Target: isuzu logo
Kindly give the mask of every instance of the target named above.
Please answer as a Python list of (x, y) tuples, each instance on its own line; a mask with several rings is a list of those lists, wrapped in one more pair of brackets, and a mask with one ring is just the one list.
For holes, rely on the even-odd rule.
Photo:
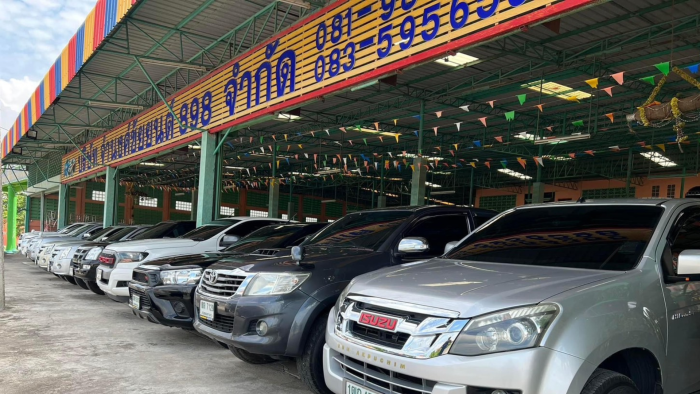
[(374, 327), (385, 330), (393, 332), (397, 330), (398, 323), (398, 319), (387, 316), (366, 312), (362, 312), (358, 321), (358, 323), (362, 325)]

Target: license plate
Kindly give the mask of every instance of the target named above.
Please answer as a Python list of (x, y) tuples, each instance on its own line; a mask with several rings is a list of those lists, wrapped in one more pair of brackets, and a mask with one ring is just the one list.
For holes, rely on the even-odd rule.
[(345, 394), (378, 394), (378, 393), (365, 388), (366, 387), (361, 386), (349, 381), (345, 381)]
[(140, 309), (140, 296), (136, 295), (132, 295), (131, 297), (130, 304), (132, 308), (136, 309)]
[(101, 281), (102, 277), (102, 272), (99, 268), (96, 273), (96, 281)]
[(70, 276), (74, 276), (74, 269), (75, 268), (71, 267), (69, 269), (69, 274)]
[(200, 300), (200, 318), (201, 318), (205, 320), (214, 321), (215, 307), (215, 303), (202, 300)]

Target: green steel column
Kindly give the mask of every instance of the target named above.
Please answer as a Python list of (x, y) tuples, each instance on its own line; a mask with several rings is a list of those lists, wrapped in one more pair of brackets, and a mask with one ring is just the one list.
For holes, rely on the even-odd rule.
[(7, 244), (5, 248), (5, 252), (16, 252), (16, 240), (17, 236), (16, 232), (17, 224), (17, 197), (16, 192), (12, 184), (7, 184)]
[(219, 161), (215, 152), (217, 144), (217, 140), (218, 134), (203, 132), (201, 140), (201, 148), (200, 167), (198, 189), (196, 225), (199, 226), (212, 222), (215, 218), (215, 209), (218, 209), (217, 200), (212, 194), (218, 189), (216, 185), (219, 181), (217, 176), (219, 172), (217, 168)]
[(413, 169), (411, 193), (411, 201), (410, 205), (415, 206), (425, 205), (427, 167), (427, 160), (421, 157), (423, 144), (424, 130), (425, 101), (421, 101), (419, 120), (419, 128), (418, 149), (419, 157), (416, 157), (413, 162)]
[(119, 180), (119, 170), (108, 166), (106, 171), (105, 196), (103, 219), (103, 226), (106, 227), (114, 225), (117, 223), (118, 192)]
[(25, 202), (25, 215), (24, 232), (29, 232), (30, 230), (30, 223), (31, 217), (30, 219), (31, 213), (31, 197), (27, 196), (26, 195)]
[(45, 229), (45, 193), (41, 191), (40, 198), (40, 231), (44, 231)]
[(424, 136), (424, 124), (425, 106), (425, 102), (423, 99), (420, 104), (419, 122), (418, 151), (419, 155), (422, 155), (423, 142)]
[(470, 207), (474, 206), (473, 200), (474, 196), (474, 169), (472, 166), (471, 171), (470, 179), (469, 196), (469, 205)]
[(381, 166), (380, 179), (380, 194), (378, 198), (378, 200), (377, 207), (381, 208), (385, 208), (386, 206), (386, 197), (384, 193), (384, 176), (385, 166), (383, 165)]
[(279, 218), (279, 181), (277, 178), (277, 145), (275, 141), (272, 146), (273, 149), (272, 154), (272, 176), (269, 183), (268, 204), (268, 217), (273, 218)]
[(70, 189), (70, 185), (66, 184), (59, 185), (58, 201), (58, 205), (57, 228), (61, 229), (67, 226), (68, 222), (68, 201), (70, 200), (69, 193)]
[(196, 222), (197, 216), (196, 218), (197, 212), (197, 205), (198, 207), (197, 200), (197, 192), (192, 190), (191, 194), (192, 194), (191, 198), (192, 202), (191, 209), (190, 220), (195, 220)]

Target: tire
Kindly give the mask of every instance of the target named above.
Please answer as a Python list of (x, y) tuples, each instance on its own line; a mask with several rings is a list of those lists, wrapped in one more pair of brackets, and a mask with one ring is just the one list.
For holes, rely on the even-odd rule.
[(104, 293), (95, 282), (91, 281), (87, 281), (86, 283), (89, 289), (90, 290), (94, 293), (100, 295), (104, 295)]
[(302, 355), (296, 359), (298, 373), (302, 382), (306, 385), (309, 390), (317, 394), (333, 394), (328, 388), (325, 383), (323, 364), (323, 349), (325, 342), (325, 332), (328, 314), (323, 314), (315, 321), (305, 345)]
[(64, 276), (64, 279), (68, 282), (74, 285), (76, 285), (77, 284), (74, 278), (70, 276)]
[(640, 394), (636, 386), (632, 380), (626, 376), (612, 371), (599, 368), (595, 370), (584, 387), (581, 394)]
[(74, 278), (74, 279), (77, 285), (86, 290), (90, 290), (86, 282), (79, 278), (75, 277)]
[(276, 362), (276, 360), (266, 355), (254, 354), (242, 349), (229, 346), (229, 350), (238, 358), (243, 361), (249, 364), (267, 364), (271, 363)]

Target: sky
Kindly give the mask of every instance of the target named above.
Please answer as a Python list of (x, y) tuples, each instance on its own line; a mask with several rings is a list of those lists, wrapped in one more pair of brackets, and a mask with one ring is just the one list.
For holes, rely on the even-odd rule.
[(3, 136), (14, 122), (20, 111), (65, 46), (83, 23), (88, 14), (95, 5), (97, 0), (0, 0), (0, 63), (0, 132)]

